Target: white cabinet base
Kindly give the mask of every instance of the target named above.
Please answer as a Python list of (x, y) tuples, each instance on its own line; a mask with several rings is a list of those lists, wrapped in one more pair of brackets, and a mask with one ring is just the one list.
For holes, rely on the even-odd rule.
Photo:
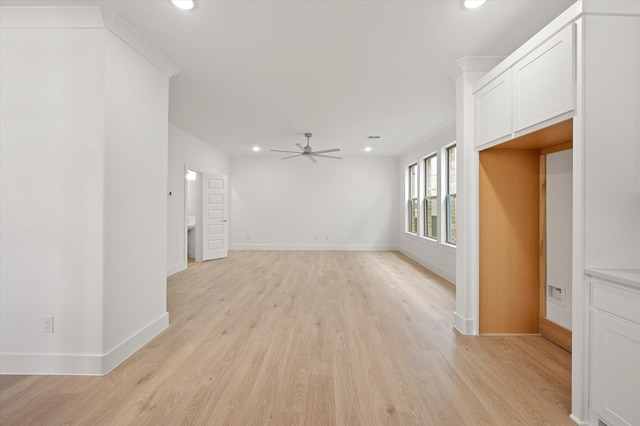
[(603, 423), (609, 426), (619, 426), (640, 425), (640, 289), (592, 277), (590, 281), (591, 293), (590, 326), (590, 424), (597, 425)]
[(592, 313), (592, 370), (591, 374), (592, 384), (592, 411), (609, 426), (624, 425), (640, 425), (640, 327), (597, 311)]

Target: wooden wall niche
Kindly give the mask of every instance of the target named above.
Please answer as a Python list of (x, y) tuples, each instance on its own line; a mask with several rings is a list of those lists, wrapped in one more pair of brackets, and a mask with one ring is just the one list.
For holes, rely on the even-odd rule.
[(490, 149), (480, 153), (480, 303), (480, 334), (505, 334), (538, 333), (539, 299), (539, 190), (539, 155), (537, 150)]
[(479, 230), (480, 234), (479, 273), (480, 286), (479, 303), (479, 334), (538, 334), (543, 319), (547, 293), (541, 291), (541, 282), (546, 282), (545, 275), (544, 214), (542, 210), (544, 191), (541, 187), (541, 157), (544, 162), (544, 153), (571, 148), (572, 132), (572, 119), (479, 152)]

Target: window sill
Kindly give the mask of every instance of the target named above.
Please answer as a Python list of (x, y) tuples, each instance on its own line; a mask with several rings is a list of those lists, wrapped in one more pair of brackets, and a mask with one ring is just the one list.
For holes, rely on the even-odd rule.
[(446, 243), (442, 242), (444, 243), (440, 243), (440, 246), (446, 251), (451, 253), (455, 253), (456, 251), (456, 245), (448, 244), (450, 243)]
[(433, 238), (422, 236), (419, 237), (421, 243), (423, 243), (429, 245), (433, 247), (438, 247), (439, 245), (438, 240)]

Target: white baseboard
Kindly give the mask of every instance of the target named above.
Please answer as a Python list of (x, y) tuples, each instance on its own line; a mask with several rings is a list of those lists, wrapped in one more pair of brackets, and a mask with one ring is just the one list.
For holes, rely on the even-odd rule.
[(158, 318), (105, 354), (40, 354), (6, 353), (0, 354), (0, 374), (17, 375), (91, 375), (98, 376), (106, 374), (126, 359), (168, 327), (169, 319), (169, 314), (166, 312)]
[(380, 245), (358, 244), (231, 244), (228, 250), (272, 250), (276, 251), (281, 250), (300, 250), (311, 251), (315, 250), (322, 251), (328, 251), (332, 250), (339, 251), (397, 251), (398, 247), (394, 245)]
[(572, 413), (569, 417), (573, 422), (580, 426), (587, 426), (591, 425), (587, 422), (585, 421), (582, 421), (579, 419), (573, 414)]
[(457, 313), (459, 312), (454, 312), (453, 317), (454, 327), (461, 333), (467, 335), (474, 335), (473, 319), (464, 318)]
[(102, 374), (106, 374), (117, 366), (155, 337), (169, 327), (169, 315), (166, 311), (165, 313), (130, 337), (125, 340), (105, 354), (102, 358)]
[(102, 363), (102, 356), (97, 354), (42, 354), (4, 353), (0, 355), (0, 374), (15, 375), (101, 375)]
[(181, 262), (168, 267), (167, 268), (167, 277), (186, 269), (187, 269), (187, 262), (185, 261), (186, 262)]
[(454, 284), (454, 286), (456, 281), (455, 276), (455, 271), (451, 272), (443, 269), (429, 261), (414, 253), (401, 247), (399, 251), (411, 259), (425, 267), (441, 277)]

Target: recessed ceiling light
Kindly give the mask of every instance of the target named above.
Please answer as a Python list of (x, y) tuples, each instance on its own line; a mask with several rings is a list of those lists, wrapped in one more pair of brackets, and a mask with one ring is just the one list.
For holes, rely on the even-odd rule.
[(474, 9), (482, 5), (487, 1), (485, 0), (464, 0), (464, 7), (468, 9)]
[(171, 0), (172, 3), (177, 7), (184, 10), (191, 10), (194, 6), (194, 1), (192, 0)]
[(252, 148), (254, 152), (258, 152), (260, 151), (260, 147), (259, 146), (255, 146)]
[(372, 135), (368, 136), (368, 139), (380, 139), (380, 136), (378, 135)]
[(373, 148), (367, 146), (367, 148), (366, 146), (364, 150), (367, 152), (370, 152), (372, 149)]

